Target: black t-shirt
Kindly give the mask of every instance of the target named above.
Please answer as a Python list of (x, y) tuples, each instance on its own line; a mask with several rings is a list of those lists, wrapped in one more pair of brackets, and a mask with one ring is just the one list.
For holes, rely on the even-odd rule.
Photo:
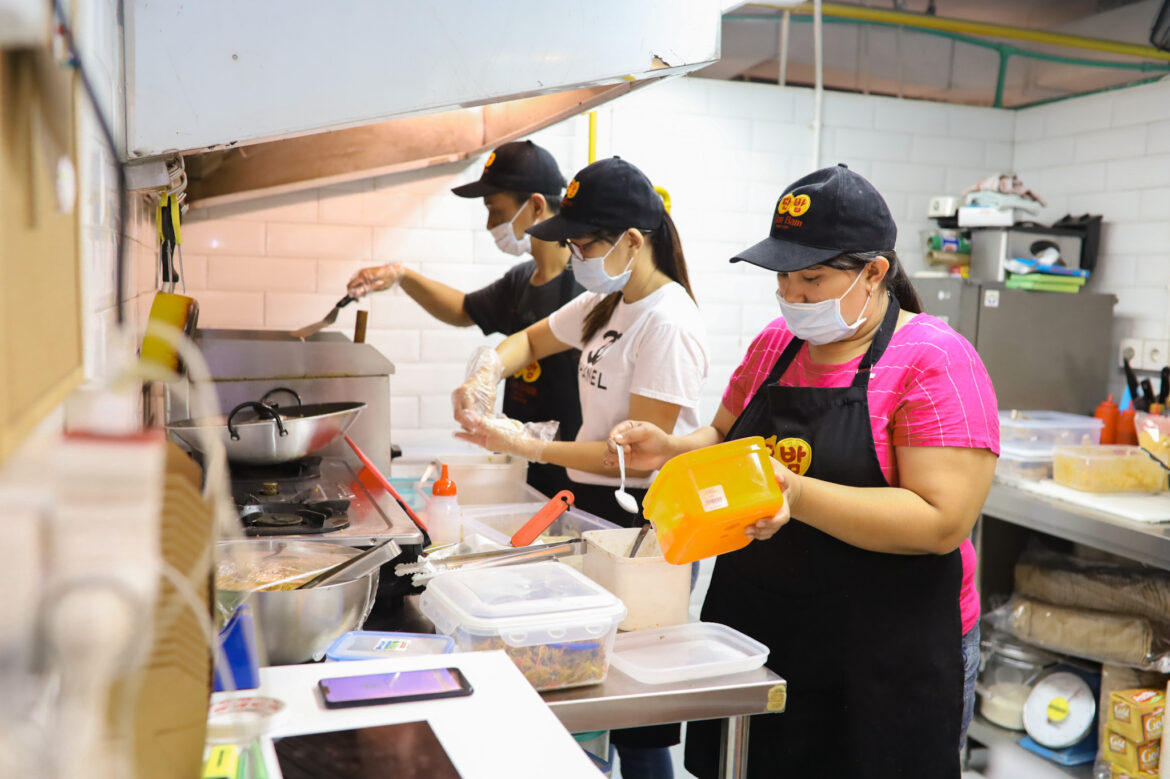
[[(514, 334), (543, 319), (585, 290), (574, 280), (570, 266), (554, 279), (538, 287), (529, 283), (537, 268), (535, 261), (529, 260), (511, 267), (499, 280), (464, 296), (464, 310), (485, 335), (495, 333)], [(577, 370), (580, 351), (567, 350), (534, 363), (505, 381), (503, 412), (509, 417), (523, 422), (560, 421), (558, 440), (573, 441), (581, 424), (581, 411), (578, 397)], [(529, 483), (549, 496), (567, 487), (568, 481), (563, 468), (533, 463), (529, 467)]]

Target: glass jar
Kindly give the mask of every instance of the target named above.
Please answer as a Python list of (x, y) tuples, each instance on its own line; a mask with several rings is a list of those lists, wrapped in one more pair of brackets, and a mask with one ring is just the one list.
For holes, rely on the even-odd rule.
[(980, 695), (980, 713), (986, 720), (1000, 727), (1024, 731), (1023, 714), (1024, 705), (1032, 688), (1046, 670), (1057, 664), (1058, 659), (1055, 655), (1008, 641), (996, 636), (983, 643), (985, 662), (976, 688)]

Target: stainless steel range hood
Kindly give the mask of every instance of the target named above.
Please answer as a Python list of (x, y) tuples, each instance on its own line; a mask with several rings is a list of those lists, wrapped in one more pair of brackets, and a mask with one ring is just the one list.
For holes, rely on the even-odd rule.
[(285, 0), (275, 15), (271, 5), (212, 0), (182, 4), (130, 0), (126, 3), (127, 157), (137, 159), (181, 151), (189, 162), (191, 201), (212, 204), (464, 159), (605, 102), (642, 85), (707, 65), (719, 57), (721, 0), (608, 0), (499, 3), (467, 0), (427, 3), (363, 0), (324, 4), (311, 0)]

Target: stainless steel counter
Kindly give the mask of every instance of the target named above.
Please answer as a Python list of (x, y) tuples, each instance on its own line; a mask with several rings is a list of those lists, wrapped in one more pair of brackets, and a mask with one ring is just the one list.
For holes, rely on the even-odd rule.
[(1046, 497), (1014, 487), (1009, 484), (996, 482), (992, 487), (981, 513), (985, 515), (1071, 541), (1092, 546), (1128, 558), (1164, 569), (1170, 569), (1170, 524), (1151, 524), (1139, 522), (1071, 503)]
[(604, 683), (598, 685), (541, 693), (542, 697), (554, 714), (571, 733), (708, 719), (724, 719), (724, 729), (720, 758), (720, 776), (729, 779), (746, 777), (749, 715), (783, 712), (786, 705), (786, 681), (766, 667), (743, 673), (661, 685), (645, 685), (611, 667)]

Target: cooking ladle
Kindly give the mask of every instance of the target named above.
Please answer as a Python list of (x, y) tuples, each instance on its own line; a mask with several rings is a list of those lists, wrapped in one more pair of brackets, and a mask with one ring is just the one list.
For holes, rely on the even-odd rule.
[(625, 490), (625, 470), (624, 447), (619, 444), (617, 451), (619, 465), (620, 483), (619, 489), (615, 491), (615, 498), (621, 508), (630, 513), (636, 514), (639, 510), (637, 500)]

